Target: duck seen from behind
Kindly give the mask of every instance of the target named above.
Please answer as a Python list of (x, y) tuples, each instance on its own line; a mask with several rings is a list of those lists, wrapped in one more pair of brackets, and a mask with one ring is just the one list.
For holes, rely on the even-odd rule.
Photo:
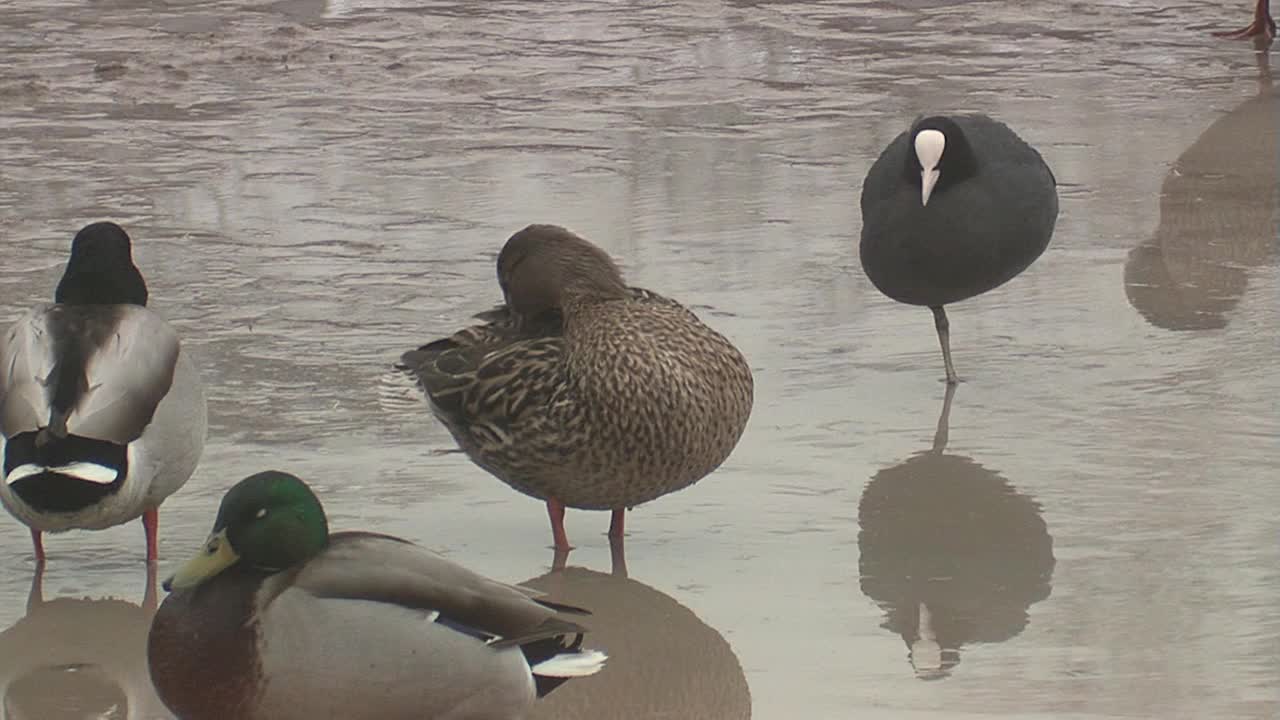
[(609, 536), (622, 538), (626, 510), (691, 485), (715, 470), (731, 453), (745, 429), (753, 401), (753, 377), (745, 358), (730, 342), (673, 299), (627, 285), (614, 261), (600, 248), (560, 226), (532, 224), (511, 236), (498, 256), (497, 273), (506, 304), (479, 317), (488, 321), (405, 353), (397, 367), (415, 381), (436, 416), (474, 462), (516, 490), (547, 502), (556, 550), (570, 549), (563, 523), (565, 507), (612, 511)]
[(950, 352), (949, 325), (944, 306), (990, 291), (1021, 273), (1043, 253), (1051, 238), (1059, 210), (1055, 178), (1040, 154), (1002, 123), (983, 115), (923, 117), (894, 139), (873, 164), (864, 181), (861, 195), (862, 227), (859, 257), (865, 273), (878, 290), (898, 302), (931, 308), (944, 359), (947, 384), (959, 382)]
[(171, 592), (157, 611), (148, 638), (148, 665), (160, 699), (182, 720), (514, 720), (525, 716), (533, 702), (570, 678), (595, 674), (605, 663), (604, 653), (580, 649), (585, 629), (559, 613), (587, 614), (582, 610), (535, 599), (531, 591), (489, 580), (403, 539), (366, 532), (330, 532), (321, 502), (302, 480), (285, 472), (267, 471), (240, 480), (223, 498), (211, 533), (202, 550), (163, 585)]
[(45, 562), (42, 533), (81, 529), (103, 529), (142, 517), (146, 534), (148, 563), (157, 560), (158, 507), (190, 478), (202, 453), (207, 421), (205, 400), (199, 377), (171, 325), (149, 308), (146, 282), (132, 260), (130, 238), (122, 228), (108, 221), (87, 225), (73, 239), (70, 258), (55, 293), (55, 303), (39, 305), (18, 319), (0, 339), (0, 456), (4, 457), (0, 501), (12, 515), (30, 528), (37, 564)]

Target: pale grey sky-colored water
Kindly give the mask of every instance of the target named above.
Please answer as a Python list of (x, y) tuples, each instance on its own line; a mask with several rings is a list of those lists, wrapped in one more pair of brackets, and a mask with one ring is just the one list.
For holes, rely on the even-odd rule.
[[(617, 256), (632, 281), (685, 301), (744, 350), (756, 372), (757, 400), (748, 433), (727, 464), (695, 487), (636, 510), (628, 520), (627, 580), (611, 577), (605, 514), (569, 512), (573, 575), (539, 581), (597, 610), (598, 639), (616, 657), (609, 682), (577, 681), (549, 696), (545, 717), (658, 718), (664, 693), (686, 693), (689, 717), (762, 718), (1273, 718), (1280, 710), (1280, 597), (1277, 243), (1280, 101), (1266, 89), (1252, 45), (1207, 36), (1248, 22), (1248, 2), (816, 2), (183, 2), (40, 0), (0, 8), (0, 321), (51, 295), (74, 231), (91, 220), (114, 219), (129, 229), (156, 308), (178, 327), (207, 379), (212, 429), (200, 470), (161, 510), (162, 571), (200, 543), (226, 487), (269, 466), (298, 473), (320, 489), (336, 527), (393, 531), (511, 583), (546, 575), (551, 559), (545, 511), (453, 453), (448, 435), (425, 411), (384, 405), (379, 378), (401, 351), (457, 327), (498, 299), (492, 260), (508, 234), (530, 222), (560, 222)], [(929, 452), (943, 401), (942, 364), (928, 311), (889, 302), (863, 277), (856, 256), (860, 180), (882, 147), (920, 111), (983, 111), (1003, 119), (1039, 148), (1057, 174), (1062, 207), (1054, 240), (1037, 264), (1003, 288), (949, 309), (959, 374), (945, 451)], [(151, 707), (137, 659), (146, 625), (116, 604), (46, 605), (23, 622), (32, 567), (26, 529), (0, 516), (0, 637), (0, 685), (39, 705), (39, 666), (97, 662), (104, 648), (132, 647), (117, 676), (77, 678), (84, 700), (57, 717), (127, 717), (109, 683), (136, 688), (130, 707)], [(44, 597), (142, 599), (144, 546), (140, 524), (50, 538)], [(916, 677), (930, 649), (922, 625), (949, 667), (941, 680)], [(76, 629), (83, 646), (39, 645), (43, 626)]]

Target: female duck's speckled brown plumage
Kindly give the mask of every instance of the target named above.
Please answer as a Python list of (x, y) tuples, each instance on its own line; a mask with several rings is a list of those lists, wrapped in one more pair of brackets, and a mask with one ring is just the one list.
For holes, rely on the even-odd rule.
[(566, 507), (615, 511), (612, 532), (620, 535), (623, 510), (686, 487), (709, 474), (727, 458), (743, 432), (752, 407), (753, 383), (749, 366), (739, 350), (678, 303), (648, 290), (629, 287), (606, 252), (561, 227), (533, 224), (510, 237), (498, 258), (498, 276), (507, 304), (480, 316), (487, 321), (404, 354), (399, 367), (415, 379), (435, 413), (474, 462), (521, 492), (549, 502), (558, 547), (568, 547), (555, 516)]

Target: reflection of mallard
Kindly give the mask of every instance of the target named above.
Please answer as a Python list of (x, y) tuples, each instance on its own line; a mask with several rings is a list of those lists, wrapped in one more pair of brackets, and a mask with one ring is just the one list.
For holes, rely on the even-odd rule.
[(686, 718), (692, 720), (739, 720), (751, 717), (751, 697), (744, 673), (731, 647), (720, 634), (671, 597), (621, 574), (610, 575), (570, 566), (521, 584), (548, 593), (550, 599), (567, 603), (590, 603), (593, 615), (587, 620), (594, 644), (610, 653), (608, 670), (593, 678), (591, 683), (569, 684), (543, 700), (530, 716), (536, 720), (565, 720), (619, 717), (619, 710), (624, 708), (627, 720)]
[(1249, 268), (1272, 262), (1276, 254), (1277, 236), (1275, 217), (1280, 174), (1280, 95), (1273, 93), (1264, 66), (1261, 92), (1214, 122), (1177, 160), (1161, 186), (1160, 223), (1153, 237), (1130, 252), (1124, 275), (1127, 298), (1149, 323), (1168, 330), (1198, 330), (1222, 328), (1247, 288)]
[(162, 707), (151, 685), (146, 664), (145, 645), (151, 615), (141, 607), (123, 600), (58, 598), (44, 603), (35, 591), (26, 616), (0, 635), (0, 716), (12, 720), (148, 720), (172, 718)]
[(910, 659), (920, 678), (944, 677), (959, 660), (959, 648), (966, 643), (1007, 641), (1027, 627), (1029, 606), (1048, 597), (1054, 561), (1051, 539), (1037, 502), (1016, 491), (1003, 477), (966, 457), (945, 453), (946, 419), (952, 392), (948, 391), (936, 447), (876, 474), (864, 491), (859, 505), (861, 590), (886, 612), (885, 627), (901, 635), (910, 648)]

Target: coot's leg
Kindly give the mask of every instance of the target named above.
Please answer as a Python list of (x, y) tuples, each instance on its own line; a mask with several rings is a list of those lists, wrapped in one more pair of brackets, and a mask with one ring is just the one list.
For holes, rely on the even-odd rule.
[(945, 451), (949, 437), (949, 418), (952, 402), (957, 385), (953, 384), (948, 384), (946, 388), (942, 410), (938, 421), (932, 448), (934, 453), (940, 454)]
[(943, 353), (946, 375), (946, 382), (951, 385), (957, 384), (959, 380), (954, 368), (949, 343), (949, 324), (943, 306), (931, 306), (935, 321), (935, 326)]

